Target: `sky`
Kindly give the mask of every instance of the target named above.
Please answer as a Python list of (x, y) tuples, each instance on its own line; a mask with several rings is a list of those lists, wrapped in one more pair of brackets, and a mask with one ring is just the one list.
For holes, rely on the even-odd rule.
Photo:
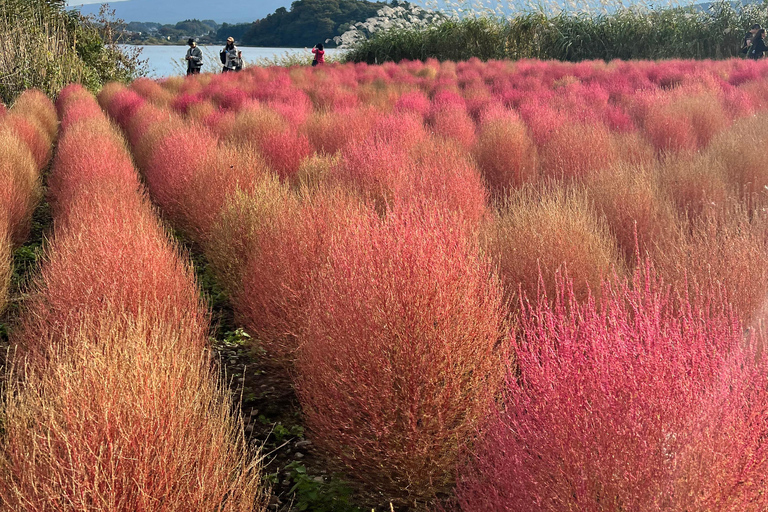
[[(212, 19), (219, 23), (226, 22), (230, 23), (247, 22), (262, 18), (271, 13), (281, 6), (289, 7), (292, 0), (238, 0), (227, 2), (222, 2), (213, 0), (120, 0), (109, 2), (110, 7), (115, 9), (117, 17), (126, 21), (134, 21), (168, 23), (174, 23), (188, 19)], [(104, 0), (68, 0), (68, 6), (73, 7), (81, 7), (83, 14), (97, 14)]]
[[(167, 23), (174, 23), (188, 19), (213, 20), (219, 23), (245, 23), (260, 19), (275, 11), (279, 7), (290, 8), (291, 0), (232, 0), (225, 2), (214, 0), (111, 0), (110, 5), (116, 12), (117, 17), (126, 21), (133, 21)], [(596, 4), (633, 4), (651, 2), (655, 5), (661, 5), (669, 2), (688, 3), (701, 0), (410, 0), (414, 3), (430, 8), (452, 6), (464, 3), (465, 12), (475, 11), (490, 7), (507, 7), (498, 13), (510, 14), (513, 10), (509, 5), (523, 5), (562, 6), (574, 4), (587, 5)], [(97, 14), (102, 0), (68, 0), (68, 5), (75, 7), (81, 6), (84, 14)], [(451, 13), (453, 9), (448, 7), (447, 12)]]

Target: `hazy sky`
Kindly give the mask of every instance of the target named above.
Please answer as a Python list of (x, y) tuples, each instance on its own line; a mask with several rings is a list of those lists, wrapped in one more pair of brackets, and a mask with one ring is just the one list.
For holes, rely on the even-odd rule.
[[(100, 4), (105, 3), (104, 0), (67, 0), (67, 5), (72, 6), (90, 4)], [(122, 1), (127, 1), (125, 0), (110, 0), (109, 3), (119, 2)]]

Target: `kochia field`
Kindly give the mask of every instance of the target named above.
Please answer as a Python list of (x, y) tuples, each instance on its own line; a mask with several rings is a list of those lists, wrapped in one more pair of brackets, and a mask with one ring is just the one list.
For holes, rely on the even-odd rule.
[[(367, 491), (366, 505), (406, 510), (519, 511), (760, 511), (768, 509), (768, 372), (762, 324), (768, 305), (768, 62), (734, 60), (642, 62), (404, 62), (400, 64), (254, 68), (235, 73), (107, 85), (96, 99), (74, 86), (58, 98), (59, 139), (48, 184), (55, 234), (15, 339), (33, 377), (16, 385), (0, 457), (0, 488), (18, 510), (55, 510), (55, 491), (33, 484), (36, 476), (54, 472), (71, 500), (99, 510), (266, 510), (263, 487), (226, 395), (208, 368), (207, 307), (199, 298), (189, 262), (165, 231), (169, 227), (205, 259), (234, 314), (234, 322), (291, 381), (314, 455)], [(28, 410), (59, 410), (103, 372), (114, 376), (89, 402), (97, 411), (101, 399), (134, 426), (109, 436), (97, 419), (30, 422)], [(100, 349), (95, 362), (51, 399), (51, 373), (62, 378), (91, 347), (94, 336), (100, 347), (129, 340), (114, 350)], [(104, 455), (88, 462), (110, 468), (112, 486), (65, 456), (74, 446)], [(161, 470), (172, 449), (146, 456), (142, 442), (176, 447), (183, 464), (209, 483), (204, 493), (176, 461)], [(37, 177), (55, 137), (48, 132), (26, 164)], [(126, 384), (138, 379), (166, 392), (160, 401)], [(24, 231), (25, 213), (8, 223), (7, 247)], [(148, 417), (122, 411), (119, 400), (144, 402)], [(85, 290), (69, 291), (71, 274), (92, 284)], [(33, 192), (26, 192), (18, 211), (27, 212)], [(123, 450), (132, 455), (132, 464), (115, 464)], [(154, 436), (130, 434), (148, 427), (155, 424)], [(17, 116), (12, 105), (0, 124)]]

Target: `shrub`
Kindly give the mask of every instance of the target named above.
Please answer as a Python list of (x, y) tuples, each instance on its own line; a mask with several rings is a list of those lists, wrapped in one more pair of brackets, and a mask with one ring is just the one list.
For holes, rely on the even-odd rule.
[(3, 42), (3, 52), (0, 58), (0, 101), (10, 102), (21, 93), (31, 87), (38, 88), (53, 97), (68, 84), (75, 82), (82, 83), (94, 91), (110, 80), (127, 81), (145, 72), (144, 63), (138, 57), (138, 53), (121, 48), (112, 37), (121, 33), (116, 24), (103, 17), (94, 24), (76, 13), (66, 12), (64, 2), (44, 0), (4, 0), (0, 8), (0, 38)]
[(128, 139), (132, 146), (136, 146), (137, 138), (132, 131), (128, 129), (130, 120), (134, 117), (138, 109), (145, 105), (146, 101), (133, 91), (119, 84), (109, 83), (103, 88), (98, 97), (101, 106), (127, 133)]
[(751, 209), (765, 201), (768, 184), (768, 174), (765, 162), (768, 157), (768, 140), (761, 127), (761, 116), (756, 116), (737, 121), (734, 125), (714, 138), (706, 151), (707, 155), (735, 190), (738, 195), (747, 205)]
[(30, 89), (21, 94), (16, 100), (12, 107), (12, 111), (16, 114), (29, 120), (33, 120), (42, 127), (43, 132), (47, 137), (49, 144), (56, 139), (58, 131), (58, 120), (56, 111), (54, 106), (50, 99), (42, 92), (34, 89)]
[(681, 214), (696, 218), (707, 211), (723, 209), (733, 195), (721, 164), (710, 155), (671, 155), (660, 162), (658, 172), (661, 188), (667, 192)]
[(474, 123), (467, 113), (466, 108), (462, 106), (446, 105), (434, 104), (432, 112), (429, 116), (429, 125), (436, 135), (455, 142), (462, 150), (466, 151), (472, 148), (476, 139), (476, 127)]
[[(30, 229), (32, 213), (41, 196), (40, 172), (50, 158), (52, 141), (58, 128), (55, 109), (50, 100), (37, 91), (30, 90), (23, 93), (8, 112), (0, 121), (0, 208), (5, 214), (5, 222), (8, 232), (0, 232), (0, 238), (9, 237), (12, 245), (19, 245), (26, 239)], [(43, 125), (44, 124), (55, 133), (52, 137)]]
[(542, 176), (554, 178), (582, 178), (591, 173), (606, 169), (619, 160), (610, 131), (604, 126), (597, 123), (585, 124), (565, 121), (552, 132), (547, 141), (540, 149)]
[(598, 212), (602, 212), (624, 255), (627, 262), (635, 262), (639, 250), (641, 257), (656, 247), (664, 247), (665, 238), (675, 230), (679, 222), (673, 206), (661, 188), (653, 168), (624, 164), (620, 164), (612, 168), (596, 174), (585, 182), (589, 197), (596, 205)]
[(205, 244), (220, 216), (226, 201), (240, 190), (250, 191), (257, 187), (271, 171), (258, 152), (250, 146), (240, 147), (222, 142), (208, 160), (201, 161), (199, 166), (191, 177), (188, 184), (184, 189), (180, 201), (183, 206), (184, 219), (178, 226), (186, 226), (191, 236), (198, 242)]
[(423, 92), (416, 90), (418, 91), (409, 91), (400, 96), (394, 106), (394, 112), (414, 113), (423, 118), (426, 116), (430, 108), (430, 102), (427, 96)]
[(0, 504), (18, 512), (59, 509), (63, 501), (76, 510), (215, 511), (245, 511), (262, 510), (257, 471), (243, 459), (245, 439), (231, 415), (232, 402), (217, 382), (208, 357), (194, 341), (200, 334), (188, 325), (160, 324), (138, 317), (126, 324), (115, 315), (93, 316), (64, 336), (54, 328), (39, 342), (46, 347), (47, 369), (35, 372), (19, 365), (15, 372), (24, 374), (24, 380), (11, 384), (4, 402), (4, 435), (0, 450)]
[(27, 145), (22, 142), (16, 132), (2, 126), (0, 132), (0, 209), (4, 212), (9, 235), (14, 245), (21, 244), (26, 238), (30, 228), (32, 212), (40, 196), (38, 173), (34, 159)]
[(585, 300), (592, 294), (599, 296), (604, 279), (622, 271), (621, 253), (603, 218), (599, 216), (584, 192), (560, 187), (551, 187), (539, 189), (527, 188), (507, 196), (501, 204), (486, 231), (485, 247), (489, 255), (495, 261), (508, 296), (521, 292), (533, 299), (543, 294), (554, 298), (559, 277), (567, 275), (572, 279), (573, 293), (578, 300)]
[(42, 169), (49, 162), (52, 152), (52, 143), (43, 130), (34, 120), (29, 120), (13, 112), (4, 117), (4, 126), (15, 133), (17, 138), (28, 148), (34, 159), (35, 169)]
[(394, 146), (383, 138), (374, 138), (361, 145), (350, 145), (342, 151), (340, 164), (334, 168), (334, 180), (338, 183), (351, 188), (373, 202), (379, 211), (385, 210), (388, 205), (398, 203), (417, 203), (425, 198), (439, 203), (456, 212), (461, 212), (470, 223), (476, 224), (485, 214), (486, 191), (479, 172), (464, 152), (449, 141), (431, 138), (411, 143), (410, 152), (404, 146)]
[(754, 339), (745, 344), (739, 323), (717, 296), (705, 294), (701, 303), (674, 298), (652, 271), (646, 270), (628, 282), (608, 286), (600, 303), (579, 303), (564, 283), (554, 305), (525, 303), (515, 347), (516, 360), (507, 377), (507, 395), (470, 467), (463, 468), (457, 493), (463, 511), (560, 510), (760, 510), (767, 505), (760, 489), (765, 469), (764, 425), (757, 419), (766, 413), (768, 403), (762, 389), (766, 382), (766, 361)]
[(761, 211), (747, 211), (742, 204), (728, 203), (701, 215), (679, 229), (662, 249), (654, 252), (654, 260), (660, 275), (677, 290), (684, 291), (690, 295), (697, 293), (707, 294), (722, 293), (734, 310), (745, 323), (750, 324), (764, 318), (768, 291), (768, 235), (765, 212)]
[(518, 188), (527, 183), (534, 183), (538, 179), (537, 156), (536, 148), (527, 132), (526, 125), (516, 116), (511, 113), (504, 115), (493, 117), (481, 125), (476, 146), (473, 153), (486, 181), (495, 195), (499, 196), (509, 189)]
[(306, 320), (296, 360), (297, 390), (314, 443), (331, 456), (341, 458), (358, 477), (390, 499), (398, 497), (423, 505), (450, 488), (459, 453), (471, 442), (476, 428), (480, 426), (498, 384), (504, 355), (498, 348), (505, 331), (501, 289), (475, 244), (460, 227), (461, 221), (434, 204), (393, 209), (383, 220), (371, 215), (356, 217), (342, 234), (332, 240), (328, 255), (313, 281), (305, 311)]
[(325, 184), (332, 183), (332, 176), (335, 168), (339, 165), (340, 159), (339, 155), (329, 156), (315, 154), (302, 162), (296, 174), (295, 181), (299, 189), (305, 189), (309, 191), (315, 190)]
[(327, 246), (349, 221), (360, 215), (363, 209), (357, 198), (345, 192), (323, 188), (310, 193), (306, 191), (300, 200), (286, 187), (267, 177), (250, 192), (236, 194), (229, 199), (215, 228), (206, 253), (220, 279), (231, 296), (237, 319), (258, 337), (263, 347), (279, 360), (290, 362), (296, 349), (300, 321), (306, 313), (306, 296), (312, 285), (312, 275), (327, 256)]
[(332, 155), (348, 144), (365, 139), (372, 123), (378, 116), (377, 112), (362, 108), (354, 111), (332, 112), (315, 112), (308, 119), (303, 129), (315, 151), (327, 155)]
[(305, 135), (295, 133), (291, 131), (285, 131), (268, 135), (259, 143), (259, 149), (265, 160), (274, 171), (282, 178), (294, 182), (302, 161), (313, 153), (309, 140)]
[(487, 213), (487, 202), (488, 192), (482, 180), (481, 174), (469, 155), (453, 142), (438, 139), (429, 139), (414, 147), (412, 155), (415, 165), (409, 170), (411, 183), (402, 196), (412, 203), (417, 204), (422, 198), (426, 198), (460, 214), (470, 225), (477, 226)]
[(2, 313), (8, 300), (12, 274), (12, 257), (11, 250), (12, 246), (9, 234), (8, 220), (5, 214), (0, 214), (0, 313)]
[(224, 126), (224, 131), (218, 135), (222, 138), (240, 144), (250, 143), (254, 144), (258, 147), (263, 139), (267, 136), (278, 133), (282, 133), (288, 129), (287, 122), (273, 110), (260, 104), (250, 104), (236, 111), (233, 124)]
[(147, 144), (148, 160), (142, 170), (152, 199), (161, 207), (169, 218), (186, 228), (193, 229), (187, 222), (185, 198), (186, 191), (197, 174), (209, 167), (214, 159), (217, 147), (215, 138), (201, 130), (195, 130), (188, 127), (173, 129), (157, 138), (154, 145)]
[(670, 151), (674, 152), (704, 148), (716, 133), (723, 129), (727, 124), (727, 119), (718, 97), (712, 94), (698, 94), (688, 88), (681, 88), (681, 91), (670, 98), (658, 98), (652, 102), (646, 117), (644, 127), (648, 136), (658, 151)]
[(69, 128), (70, 124), (81, 121), (84, 117), (96, 121), (104, 121), (103, 111), (97, 103), (92, 101), (92, 97), (80, 98), (70, 98), (65, 109), (61, 118), (61, 130), (63, 131)]
[(236, 113), (233, 125), (223, 124), (219, 126), (224, 132), (220, 134), (221, 138), (239, 145), (252, 144), (256, 147), (273, 170), (285, 179), (293, 179), (302, 160), (313, 152), (308, 138), (304, 135), (298, 134), (290, 128), (284, 119), (272, 109), (257, 104), (240, 110)]
[(161, 107), (166, 107), (170, 105), (173, 97), (173, 94), (156, 81), (145, 78), (139, 78), (130, 83), (130, 88), (149, 101)]

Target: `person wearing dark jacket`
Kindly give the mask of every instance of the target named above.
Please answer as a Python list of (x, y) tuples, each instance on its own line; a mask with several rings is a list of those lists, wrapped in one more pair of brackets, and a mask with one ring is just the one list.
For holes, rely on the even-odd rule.
[(768, 46), (766, 46), (764, 39), (766, 31), (765, 29), (759, 29), (756, 33), (749, 48), (748, 54), (748, 58), (756, 60), (761, 59), (766, 51), (768, 51)]
[(190, 38), (187, 43), (190, 47), (186, 55), (185, 60), (187, 60), (187, 75), (199, 74), (202, 67), (202, 61), (203, 57), (200, 48), (198, 48), (194, 39)]
[(747, 55), (751, 44), (754, 37), (758, 30), (762, 28), (759, 24), (753, 24), (750, 28), (746, 33), (742, 41), (740, 49), (740, 53)]

